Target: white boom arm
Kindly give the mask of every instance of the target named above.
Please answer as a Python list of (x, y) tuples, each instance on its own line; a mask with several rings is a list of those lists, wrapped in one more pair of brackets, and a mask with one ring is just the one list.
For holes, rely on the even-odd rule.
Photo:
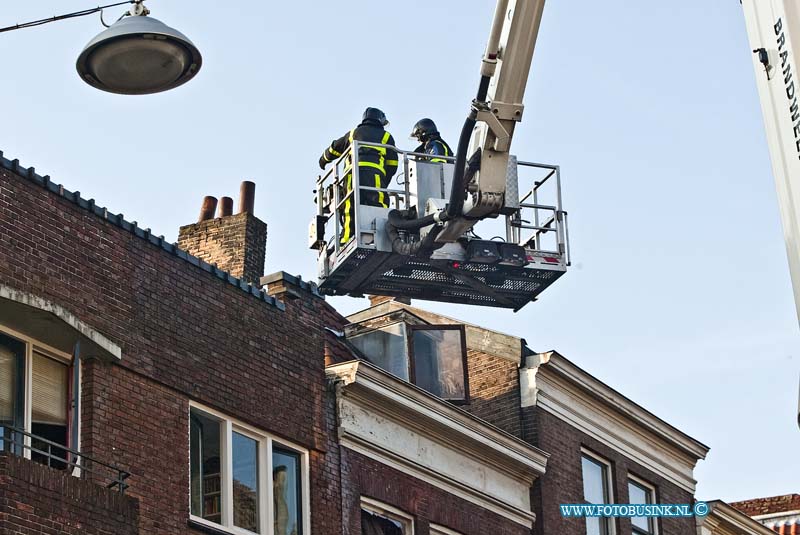
[(800, 98), (800, 64), (796, 61), (800, 50), (800, 6), (794, 0), (776, 0), (768, 2), (746, 0), (742, 2), (751, 47), (753, 51), (753, 61), (771, 158), (785, 240), (797, 314), (800, 320), (800, 114), (797, 109)]
[[(748, 35), (753, 54), (752, 56), (776, 187), (797, 316), (800, 321), (800, 82), (800, 64), (797, 59), (800, 52), (800, 5), (794, 0), (773, 0), (769, 2), (757, 0), (743, 0), (743, 7)], [(798, 405), (797, 422), (800, 427), (800, 399)]]
[[(459, 141), (459, 151), (467, 149), (470, 156), (480, 149), (480, 171), (463, 180), (469, 180), (469, 184), (461, 183), (458, 187), (467, 187), (469, 194), (459, 214), (449, 214), (455, 218), (450, 220), (440, 234), (437, 242), (455, 241), (476, 222), (474, 218), (495, 217), (504, 206), (509, 152), (516, 124), (523, 116), (523, 99), (544, 6), (544, 0), (498, 0), (489, 39), (481, 67), (481, 85), (477, 97), (474, 101), (470, 117), (477, 121), (472, 132), (462, 132), (462, 138), (467, 134), (471, 134), (471, 140), (468, 145), (463, 139)], [(469, 219), (463, 219), (460, 215), (466, 215)]]
[(523, 100), (544, 4), (544, 0), (513, 0), (508, 3), (508, 17), (504, 18), (496, 69), (490, 84), (487, 97), (487, 108), (478, 112), (477, 120), (481, 123), (473, 135), (480, 136), (478, 144), (483, 152), (479, 177), (479, 189), (482, 197), (504, 193), (510, 146), (516, 123), (521, 121), (524, 109)]

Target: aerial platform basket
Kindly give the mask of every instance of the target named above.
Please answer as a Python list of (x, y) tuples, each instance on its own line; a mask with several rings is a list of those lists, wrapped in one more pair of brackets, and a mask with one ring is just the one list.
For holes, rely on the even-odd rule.
[[(358, 149), (363, 146), (378, 147), (383, 145), (356, 141), (331, 170), (319, 178), (316, 192), (318, 213), (310, 228), (309, 245), (318, 251), (318, 275), (320, 292), (330, 295), (378, 295), (505, 308), (518, 310), (535, 299), (566, 271), (569, 261), (567, 213), (561, 207), (560, 171), (557, 166), (518, 161), (512, 156), (508, 170), (505, 206), (495, 218), (478, 222), (473, 230), (454, 243), (445, 243), (426, 259), (394, 252), (386, 228), (388, 212), (394, 208), (402, 209), (415, 208), (420, 216), (444, 207), (452, 182), (454, 158), (445, 158), (448, 163), (430, 163), (425, 155), (397, 149), (401, 166), (396, 179), (397, 187), (379, 188), (361, 183), (355, 172), (352, 191), (346, 188), (352, 156), (352, 168), (357, 169)], [(344, 206), (348, 200), (356, 207), (353, 211), (355, 234), (348, 243), (342, 244), (338, 238), (342, 233)], [(389, 207), (363, 205), (359, 202), (366, 191), (382, 192)], [(401, 234), (406, 241), (422, 240), (432, 226), (415, 233)], [(521, 197), (517, 192), (523, 180), (532, 185)], [(476, 232), (493, 238), (482, 240)]]

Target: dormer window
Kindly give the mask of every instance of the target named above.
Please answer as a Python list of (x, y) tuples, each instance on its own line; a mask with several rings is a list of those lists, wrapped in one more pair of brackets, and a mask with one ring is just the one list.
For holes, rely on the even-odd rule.
[(467, 401), (468, 393), (466, 387), (466, 352), (464, 327), (460, 325), (433, 326), (412, 325), (407, 327), (410, 339), (409, 350), (412, 382), (431, 393), (449, 401)]
[(451, 402), (460, 403), (467, 402), (469, 393), (467, 375), (465, 330), (463, 325), (433, 325), (425, 323), (407, 313), (397, 313), (349, 327), (347, 338), (360, 353), (363, 358), (404, 380), (408, 381), (433, 394)]
[(364, 358), (370, 362), (406, 381), (410, 381), (410, 373), (408, 357), (408, 346), (407, 325), (401, 321), (386, 326), (372, 329), (367, 328), (362, 332), (347, 337), (351, 342), (361, 353)]

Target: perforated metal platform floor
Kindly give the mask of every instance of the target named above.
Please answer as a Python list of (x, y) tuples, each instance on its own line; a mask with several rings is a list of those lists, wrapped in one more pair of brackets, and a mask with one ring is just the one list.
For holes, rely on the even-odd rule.
[(561, 265), (547, 266), (531, 265), (524, 267), (504, 266), (499, 264), (463, 263), (441, 260), (423, 261), (396, 254), (358, 247), (350, 253), (332, 271), (329, 277), (320, 281), (319, 288), (323, 294), (360, 296), (370, 294), (513, 309), (518, 310), (533, 300), (566, 271)]

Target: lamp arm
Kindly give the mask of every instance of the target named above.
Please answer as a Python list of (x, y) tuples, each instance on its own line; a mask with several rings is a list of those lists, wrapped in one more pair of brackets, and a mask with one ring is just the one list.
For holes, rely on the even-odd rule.
[(0, 28), (0, 33), (37, 26), (66, 19), (89, 15), (101, 11), (106, 8), (114, 7), (126, 4), (136, 4), (137, 6), (141, 5), (142, 0), (127, 0), (125, 1), (97, 7), (71, 13), (51, 17), (14, 25), (6, 27)]

